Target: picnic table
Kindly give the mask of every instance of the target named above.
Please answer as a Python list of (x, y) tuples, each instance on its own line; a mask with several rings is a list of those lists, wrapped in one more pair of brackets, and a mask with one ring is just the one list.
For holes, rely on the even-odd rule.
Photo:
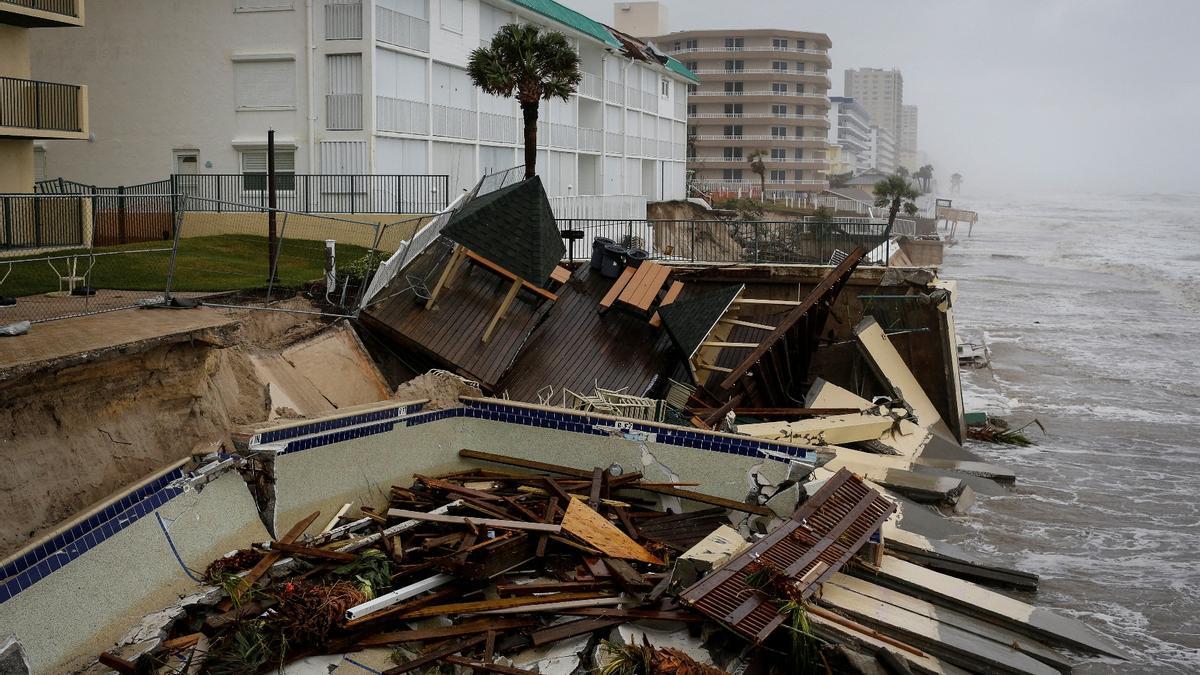
[[(668, 281), (671, 270), (667, 267), (650, 261), (644, 261), (637, 267), (626, 267), (619, 277), (600, 302), (600, 313), (606, 312), (618, 303), (644, 315), (649, 315), (661, 291)], [(676, 300), (683, 288), (683, 283), (673, 280), (659, 306), (669, 305)], [(656, 328), (661, 324), (661, 319), (656, 310), (649, 323)]]

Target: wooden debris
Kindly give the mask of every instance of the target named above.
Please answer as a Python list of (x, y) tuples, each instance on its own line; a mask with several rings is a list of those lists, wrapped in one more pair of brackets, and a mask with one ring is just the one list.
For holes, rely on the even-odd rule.
[(652, 564), (661, 565), (662, 561), (630, 538), (606, 519), (588, 506), (576, 500), (572, 500), (567, 509), (561, 524), (561, 529), (578, 537), (590, 545), (612, 557), (636, 560)]

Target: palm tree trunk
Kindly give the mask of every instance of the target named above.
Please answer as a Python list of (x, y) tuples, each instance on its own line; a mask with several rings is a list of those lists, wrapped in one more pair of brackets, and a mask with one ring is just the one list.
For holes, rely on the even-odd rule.
[(523, 115), (524, 137), (525, 179), (531, 178), (536, 175), (538, 102), (527, 103), (522, 101), (521, 106)]
[(760, 200), (765, 206), (765, 173), (760, 175)]
[(901, 201), (899, 197), (893, 198), (893, 200), (889, 210), (889, 220), (888, 218), (889, 232), (892, 227), (900, 209)]

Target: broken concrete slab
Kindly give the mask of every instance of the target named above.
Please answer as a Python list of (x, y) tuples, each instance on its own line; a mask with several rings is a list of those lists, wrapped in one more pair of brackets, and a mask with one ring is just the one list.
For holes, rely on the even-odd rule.
[(32, 671), (21, 644), (15, 635), (9, 635), (0, 645), (0, 675), (30, 675)]
[(886, 554), (877, 573), (858, 570), (853, 571), (853, 575), (903, 592), (935, 604), (946, 607), (999, 624), (1014, 632), (1027, 635), (1052, 646), (1065, 646), (1095, 653), (1122, 658), (1129, 656), (1112, 640), (1096, 632), (1081, 621), (1056, 614), (984, 588), (973, 583), (933, 571)]
[(890, 554), (931, 569), (974, 582), (1035, 592), (1039, 584), (1039, 575), (1003, 567), (978, 559), (956, 545), (925, 537), (919, 534), (900, 528), (889, 522), (883, 526)]
[(722, 525), (677, 559), (672, 575), (671, 587), (677, 589), (687, 588), (710, 572), (731, 560), (749, 545), (738, 531), (726, 525)]
[(883, 636), (870, 628), (839, 617), (835, 619), (813, 611), (809, 613), (807, 618), (814, 635), (831, 642), (848, 644), (865, 651), (875, 652), (882, 649), (893, 655), (914, 672), (926, 675), (965, 675), (968, 671), (950, 664), (924, 652), (910, 651), (898, 647), (893, 643), (879, 638)]
[(881, 381), (890, 387), (896, 397), (904, 401), (912, 409), (918, 425), (947, 440), (958, 441), (903, 359), (887, 337), (882, 328), (873, 317), (867, 317), (855, 328), (854, 332), (863, 355)]
[(945, 459), (940, 459), (929, 457), (918, 457), (914, 463), (946, 471), (971, 475), (1008, 485), (1015, 483), (1016, 479), (1015, 471), (1006, 467), (986, 462)]
[(878, 414), (863, 413), (830, 416), (792, 421), (769, 422), (738, 425), (738, 432), (756, 438), (778, 440), (809, 445), (835, 445), (861, 441), (876, 440), (893, 426), (895, 421), (891, 417)]
[(952, 664), (969, 669), (982, 669), (990, 672), (1023, 675), (1056, 675), (1057, 670), (1010, 646), (939, 620), (899, 604), (893, 604), (829, 583), (822, 588), (817, 603), (930, 653)]

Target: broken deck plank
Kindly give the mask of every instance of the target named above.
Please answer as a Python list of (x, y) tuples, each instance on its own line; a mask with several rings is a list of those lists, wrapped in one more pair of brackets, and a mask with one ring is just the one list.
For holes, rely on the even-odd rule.
[(556, 534), (562, 531), (562, 526), (538, 522), (530, 522), (489, 518), (476, 518), (428, 513), (403, 509), (389, 509), (388, 516), (424, 521), (465, 525), (478, 525), (490, 527), (552, 533)]

